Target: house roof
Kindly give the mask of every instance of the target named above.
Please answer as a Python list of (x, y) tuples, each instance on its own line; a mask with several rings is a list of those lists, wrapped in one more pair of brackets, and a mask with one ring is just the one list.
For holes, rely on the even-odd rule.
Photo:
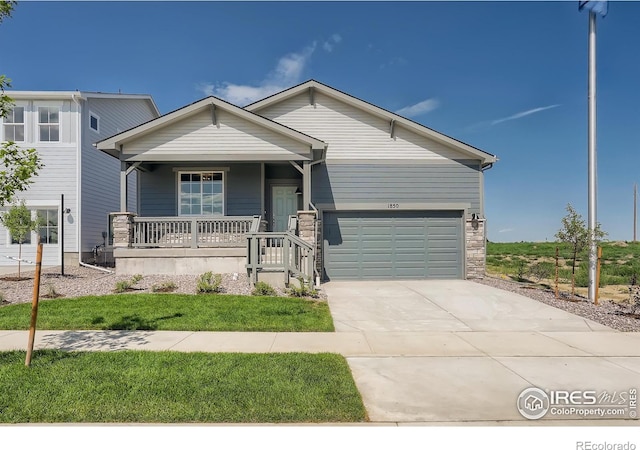
[(6, 91), (6, 94), (14, 100), (65, 100), (72, 99), (85, 100), (89, 98), (124, 99), (129, 99), (146, 100), (149, 104), (156, 115), (159, 116), (160, 112), (151, 95), (145, 94), (108, 93), (85, 91)]
[(119, 146), (138, 138), (144, 135), (201, 112), (206, 109), (214, 107), (240, 117), (252, 123), (259, 125), (304, 144), (309, 145), (310, 149), (324, 149), (326, 144), (320, 140), (239, 107), (213, 96), (210, 96), (185, 106), (142, 124), (98, 142), (95, 145), (98, 149), (117, 157), (119, 152)]
[(355, 97), (312, 79), (303, 83), (270, 96), (246, 106), (246, 110), (259, 114), (262, 109), (290, 98), (308, 90), (313, 89), (365, 111), (373, 115), (386, 119), (413, 131), (420, 135), (436, 140), (474, 158), (479, 158), (484, 165), (489, 165), (499, 160), (496, 156), (434, 130), (416, 122)]

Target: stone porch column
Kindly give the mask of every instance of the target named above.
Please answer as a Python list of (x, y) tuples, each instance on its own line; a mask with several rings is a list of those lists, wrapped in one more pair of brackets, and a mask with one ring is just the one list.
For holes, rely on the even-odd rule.
[(486, 219), (475, 219), (468, 218), (465, 225), (466, 245), (466, 278), (470, 279), (477, 278), (484, 278), (486, 267), (486, 228), (485, 230)]
[(317, 212), (311, 210), (309, 211), (297, 211), (298, 221), (298, 234), (301, 239), (311, 244), (315, 249), (315, 267), (319, 274), (320, 273), (321, 263), (321, 250), (319, 246), (322, 240), (317, 237), (320, 232), (320, 224), (317, 218)]
[(128, 248), (132, 246), (133, 240), (133, 219), (136, 215), (135, 213), (127, 212), (119, 212), (113, 214), (113, 244), (114, 248)]

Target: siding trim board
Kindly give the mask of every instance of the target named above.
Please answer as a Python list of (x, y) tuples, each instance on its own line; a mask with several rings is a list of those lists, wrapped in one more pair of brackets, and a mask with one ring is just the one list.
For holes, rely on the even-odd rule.
[(448, 211), (454, 211), (461, 210), (466, 211), (472, 206), (468, 203), (432, 203), (410, 202), (386, 203), (364, 203), (357, 202), (353, 203), (327, 204), (326, 203), (316, 204), (316, 208), (325, 211), (414, 211), (435, 210)]

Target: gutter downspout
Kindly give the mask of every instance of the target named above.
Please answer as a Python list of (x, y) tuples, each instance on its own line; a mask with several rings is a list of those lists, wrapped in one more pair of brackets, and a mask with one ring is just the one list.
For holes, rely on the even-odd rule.
[(114, 274), (115, 272), (105, 268), (89, 264), (79, 261), (79, 265), (83, 267), (85, 267), (102, 271), (110, 274)]
[[(76, 142), (77, 150), (76, 165), (77, 163), (76, 172), (76, 180), (77, 178), (76, 187), (77, 192), (76, 201), (76, 217), (77, 215), (76, 224), (77, 229), (76, 236), (77, 241), (76, 243), (76, 247), (78, 251), (78, 260), (79, 264), (82, 264), (81, 220), (80, 206), (81, 204), (81, 186), (82, 182), (81, 177), (82, 152), (81, 129), (81, 120), (82, 108), (81, 104), (77, 98), (74, 92), (71, 97), (73, 102), (77, 105), (76, 120)], [(63, 259), (64, 261), (64, 248), (62, 251)]]

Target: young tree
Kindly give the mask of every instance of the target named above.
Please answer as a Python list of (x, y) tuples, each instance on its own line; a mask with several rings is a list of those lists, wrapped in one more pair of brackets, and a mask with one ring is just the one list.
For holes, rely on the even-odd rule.
[[(16, 192), (24, 191), (32, 182), (32, 177), (37, 176), (38, 172), (43, 166), (35, 149), (23, 149), (19, 147), (12, 141), (0, 143), (0, 207), (11, 202)], [(12, 109), (14, 104), (12, 99), (5, 92), (5, 88), (10, 87), (10, 81), (5, 75), (0, 75), (0, 117), (5, 118)], [(10, 17), (15, 3), (14, 1), (0, 0), (0, 24), (5, 18)]]
[(24, 201), (18, 205), (14, 205), (6, 212), (0, 215), (0, 221), (9, 231), (11, 235), (11, 239), (19, 243), (18, 269), (18, 278), (21, 278), (21, 267), (22, 245), (27, 239), (31, 232), (37, 230), (39, 226), (39, 221), (32, 219), (30, 210), (25, 206)]
[(572, 257), (572, 297), (575, 293), (575, 269), (578, 255), (582, 253), (587, 248), (589, 248), (593, 238), (597, 242), (603, 239), (607, 234), (600, 229), (600, 224), (598, 223), (594, 232), (594, 236), (591, 237), (587, 226), (582, 216), (575, 211), (571, 204), (567, 204), (566, 210), (568, 214), (561, 219), (562, 227), (554, 236), (560, 241), (569, 245)]

